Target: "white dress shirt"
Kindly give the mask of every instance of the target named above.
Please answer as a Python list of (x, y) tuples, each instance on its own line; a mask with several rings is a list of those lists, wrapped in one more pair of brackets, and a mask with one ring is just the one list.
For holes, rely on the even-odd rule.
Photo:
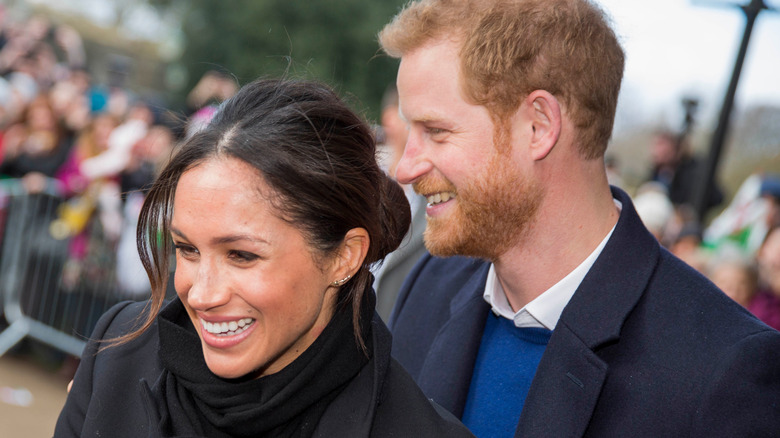
[[(572, 271), (554, 285), (516, 312), (513, 311), (509, 303), (504, 290), (496, 274), (494, 264), (490, 266), (483, 296), (486, 302), (491, 305), (493, 312), (498, 315), (514, 321), (515, 327), (536, 327), (554, 330), (563, 310), (602, 251), (615, 229), (615, 225), (586, 259)], [(614, 200), (618, 209), (622, 210), (622, 205), (619, 201)]]

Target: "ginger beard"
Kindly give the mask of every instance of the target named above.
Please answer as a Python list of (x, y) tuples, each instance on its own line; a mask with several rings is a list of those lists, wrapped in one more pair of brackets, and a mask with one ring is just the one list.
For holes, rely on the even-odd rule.
[(432, 255), (443, 257), (458, 255), (473, 257), (494, 261), (518, 242), (529, 228), (543, 199), (541, 186), (512, 167), (510, 157), (506, 154), (496, 151), (483, 172), (459, 190), (449, 180), (432, 177), (427, 177), (414, 184), (414, 188), (417, 193), (432, 193), (446, 191), (456, 192), (454, 211), (445, 218), (427, 217), (427, 225), (424, 235), (425, 246)]

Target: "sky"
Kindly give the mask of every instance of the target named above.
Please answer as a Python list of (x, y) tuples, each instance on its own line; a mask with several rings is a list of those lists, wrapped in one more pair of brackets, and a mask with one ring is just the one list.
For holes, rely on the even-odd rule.
[[(732, 4), (738, 0), (597, 0), (611, 17), (627, 56), (623, 87), (620, 99), (617, 124), (657, 118), (673, 128), (681, 123), (683, 115), (682, 98), (687, 95), (699, 99), (699, 116), (703, 121), (716, 119), (726, 93), (745, 28), (745, 14)], [(735, 100), (735, 110), (755, 105), (768, 105), (780, 107), (780, 12), (764, 10), (760, 13), (752, 33)], [(780, 0), (766, 0), (767, 4), (780, 8)]]

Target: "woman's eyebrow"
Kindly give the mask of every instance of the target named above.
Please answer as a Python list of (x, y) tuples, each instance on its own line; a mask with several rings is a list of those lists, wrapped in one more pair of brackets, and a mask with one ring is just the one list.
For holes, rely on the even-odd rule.
[(266, 240), (256, 236), (244, 234), (236, 234), (232, 235), (222, 236), (216, 237), (211, 240), (213, 244), (219, 244), (232, 243), (238, 241), (249, 241), (255, 243), (266, 244), (270, 243)]
[[(239, 241), (247, 241), (255, 243), (264, 244), (270, 244), (267, 240), (253, 235), (245, 234), (234, 234), (228, 235), (215, 237), (211, 239), (211, 244), (224, 244), (231, 243)], [(188, 240), (186, 235), (178, 229), (171, 227), (171, 233), (183, 239)]]

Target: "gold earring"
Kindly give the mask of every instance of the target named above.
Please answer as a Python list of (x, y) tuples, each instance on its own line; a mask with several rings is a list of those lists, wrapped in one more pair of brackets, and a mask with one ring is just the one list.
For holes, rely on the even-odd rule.
[(339, 287), (346, 283), (350, 278), (351, 280), (352, 275), (349, 275), (344, 278), (340, 280), (333, 281), (330, 285), (335, 287)]

